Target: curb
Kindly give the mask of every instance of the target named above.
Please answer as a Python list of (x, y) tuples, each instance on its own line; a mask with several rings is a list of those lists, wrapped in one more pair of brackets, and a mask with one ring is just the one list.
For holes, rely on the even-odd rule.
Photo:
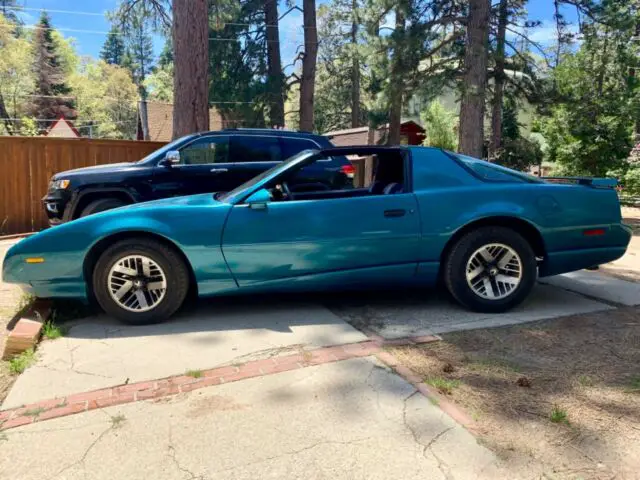
[[(384, 363), (397, 365), (392, 369), (402, 376), (402, 368), (391, 354), (382, 350), (385, 345), (413, 345), (440, 341), (441, 337), (431, 336), (422, 336), (388, 341), (369, 340), (361, 342), (321, 348), (296, 354), (253, 361), (241, 364), (221, 367), (200, 371), (201, 375), (197, 378), (185, 375), (177, 375), (158, 380), (145, 381), (117, 386), (40, 401), (7, 410), (0, 410), (0, 431), (34, 423), (111, 406), (161, 398), (226, 383), (324, 364), (350, 359), (377, 355)], [(422, 389), (417, 386), (423, 379), (412, 373), (412, 384), (423, 393)]]
[(48, 320), (52, 310), (52, 305), (51, 301), (42, 299), (36, 299), (33, 303), (21, 311), (11, 320), (7, 326), (9, 331), (1, 358), (4, 360), (9, 360), (14, 357), (35, 346), (39, 341), (43, 324)]

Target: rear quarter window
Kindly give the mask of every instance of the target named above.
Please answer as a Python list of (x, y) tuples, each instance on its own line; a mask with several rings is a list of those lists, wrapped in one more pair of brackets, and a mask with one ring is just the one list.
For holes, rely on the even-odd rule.
[(445, 152), (449, 155), (454, 158), (477, 177), (483, 180), (491, 182), (524, 183), (543, 183), (541, 180), (531, 175), (513, 170), (502, 166), (465, 155), (449, 152)]

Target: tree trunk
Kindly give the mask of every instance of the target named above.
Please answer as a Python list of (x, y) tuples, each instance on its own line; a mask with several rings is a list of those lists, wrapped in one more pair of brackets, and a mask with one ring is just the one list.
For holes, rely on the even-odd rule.
[(0, 93), (0, 116), (3, 120), (4, 125), (8, 135), (12, 136), (14, 135), (13, 122), (6, 108), (5, 102), (3, 97)]
[(314, 100), (315, 80), (316, 64), (318, 45), (318, 41), (316, 23), (316, 11), (315, 0), (303, 0), (303, 15), (304, 37), (305, 48), (302, 67), (302, 76), (300, 86), (300, 117), (299, 128), (303, 131), (313, 131), (314, 125)]
[(399, 145), (401, 140), (401, 127), (402, 105), (404, 86), (402, 75), (404, 44), (404, 33), (406, 24), (405, 13), (403, 9), (403, 2), (396, 9), (395, 31), (394, 34), (397, 35), (394, 47), (393, 57), (391, 61), (391, 70), (390, 74), (391, 80), (390, 98), (389, 125), (387, 136), (387, 145)]
[(490, 0), (470, 0), (467, 26), (462, 93), (460, 112), (459, 143), (459, 152), (480, 158), (483, 156), (485, 103), (487, 68), (487, 57), (488, 27), (490, 7)]
[(498, 26), (496, 42), (495, 67), (494, 76), (494, 90), (491, 126), (492, 124), (491, 139), (489, 153), (489, 158), (495, 158), (502, 145), (502, 116), (505, 76), (505, 51), (506, 29), (508, 18), (508, 0), (501, 0), (499, 5), (498, 16)]
[(351, 33), (352, 55), (352, 73), (351, 118), (351, 126), (355, 128), (360, 126), (360, 64), (357, 50), (358, 38), (358, 20), (356, 12), (358, 7), (358, 0), (352, 0), (352, 16), (353, 14)]
[(208, 0), (173, 0), (173, 34), (174, 56), (174, 97), (173, 120), (173, 139), (195, 132), (205, 131), (209, 129), (208, 95), (208, 50), (209, 46), (208, 35)]
[(277, 0), (264, 0), (264, 8), (266, 27), (267, 53), (269, 94), (270, 108), (270, 121), (272, 127), (284, 127), (285, 122), (284, 115), (284, 78), (282, 70), (279, 37), (278, 15)]

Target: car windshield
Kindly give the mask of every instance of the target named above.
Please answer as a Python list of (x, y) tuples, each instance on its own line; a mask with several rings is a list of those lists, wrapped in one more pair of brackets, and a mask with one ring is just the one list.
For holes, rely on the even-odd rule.
[(523, 172), (516, 171), (499, 165), (461, 154), (447, 151), (448, 154), (454, 157), (464, 164), (469, 169), (479, 177), (485, 180), (497, 182), (512, 182), (545, 183), (537, 177)]
[(304, 150), (290, 157), (284, 161), (260, 174), (248, 181), (232, 190), (217, 197), (216, 200), (232, 203), (237, 199), (241, 197), (258, 184), (267, 178), (294, 167), (295, 165), (316, 152), (316, 150)]
[(182, 145), (186, 140), (197, 137), (195, 135), (188, 135), (173, 141), (157, 150), (154, 151), (142, 159), (137, 162), (138, 164), (148, 162), (154, 159), (161, 158), (170, 150), (176, 150), (178, 146)]

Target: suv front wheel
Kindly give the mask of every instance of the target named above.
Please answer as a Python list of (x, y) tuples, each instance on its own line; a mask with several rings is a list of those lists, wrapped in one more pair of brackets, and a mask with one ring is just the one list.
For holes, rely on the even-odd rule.
[(109, 210), (127, 205), (124, 201), (116, 198), (104, 198), (93, 201), (83, 208), (79, 216), (79, 218)]

